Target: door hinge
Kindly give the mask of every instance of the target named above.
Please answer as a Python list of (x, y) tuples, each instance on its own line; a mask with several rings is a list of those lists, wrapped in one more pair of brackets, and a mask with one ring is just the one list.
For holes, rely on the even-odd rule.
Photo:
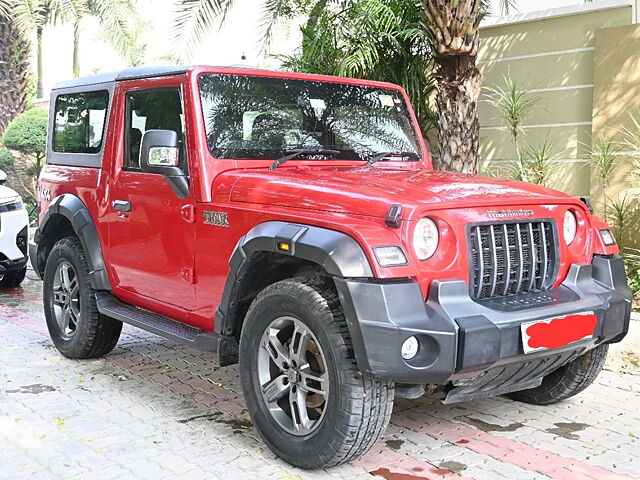
[(195, 223), (196, 219), (196, 216), (195, 205), (189, 204), (188, 205), (184, 205), (181, 209), (181, 213), (182, 217), (186, 222), (191, 223)]
[(183, 278), (188, 282), (192, 284), (195, 284), (196, 277), (195, 276), (195, 271), (193, 268), (189, 267), (184, 267), (186, 268), (182, 268), (181, 273)]

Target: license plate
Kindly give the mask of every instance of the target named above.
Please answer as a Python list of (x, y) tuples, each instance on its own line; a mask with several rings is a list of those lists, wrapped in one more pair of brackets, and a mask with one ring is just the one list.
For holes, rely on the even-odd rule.
[(523, 323), (521, 326), (522, 338), (524, 353), (527, 354), (543, 350), (559, 348), (575, 342), (592, 339), (598, 320), (593, 311), (580, 313)]

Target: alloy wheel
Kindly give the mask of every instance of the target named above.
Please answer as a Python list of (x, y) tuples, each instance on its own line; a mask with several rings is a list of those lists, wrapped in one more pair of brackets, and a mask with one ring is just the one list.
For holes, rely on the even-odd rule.
[(80, 290), (76, 273), (72, 265), (67, 261), (63, 261), (58, 266), (55, 273), (53, 283), (53, 301), (54, 313), (57, 324), (63, 336), (68, 339), (74, 336), (77, 330), (81, 307), (80, 302)]
[(280, 317), (271, 322), (262, 336), (258, 354), (258, 377), (263, 401), (276, 422), (289, 433), (299, 436), (308, 435), (320, 426), (326, 410), (329, 392), (329, 382), (325, 357), (317, 339), (308, 327), (298, 319), (291, 317)]

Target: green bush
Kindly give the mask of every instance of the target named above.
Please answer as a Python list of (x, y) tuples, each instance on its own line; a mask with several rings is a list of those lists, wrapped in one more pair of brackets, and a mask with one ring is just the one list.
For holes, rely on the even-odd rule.
[(0, 169), (4, 170), (13, 166), (15, 161), (15, 157), (8, 149), (4, 148), (0, 148)]
[(33, 194), (35, 197), (35, 181), (38, 177), (44, 161), (46, 152), (47, 131), (48, 121), (48, 112), (38, 108), (32, 108), (14, 119), (8, 126), (2, 139), (3, 144), (8, 148), (20, 153), (27, 158), (26, 170), (27, 174), (31, 177), (33, 185)]
[(3, 138), (3, 142), (6, 147), (32, 157), (38, 166), (45, 155), (46, 149), (46, 140), (48, 120), (48, 112), (38, 108), (33, 108), (18, 116), (8, 125)]

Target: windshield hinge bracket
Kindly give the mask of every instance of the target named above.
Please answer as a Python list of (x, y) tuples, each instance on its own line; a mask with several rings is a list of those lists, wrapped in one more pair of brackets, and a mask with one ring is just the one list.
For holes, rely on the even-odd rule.
[(402, 219), (401, 217), (403, 209), (402, 205), (395, 204), (391, 206), (385, 219), (385, 223), (387, 227), (392, 228), (400, 228), (402, 224)]

